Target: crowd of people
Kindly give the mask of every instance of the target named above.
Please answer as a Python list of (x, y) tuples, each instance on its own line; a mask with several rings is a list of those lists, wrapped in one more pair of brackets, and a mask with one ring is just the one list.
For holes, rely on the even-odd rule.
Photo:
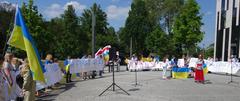
[[(194, 77), (194, 79), (196, 83), (200, 83), (204, 84), (205, 83), (204, 74), (204, 66), (206, 66), (204, 59), (202, 54), (201, 53), (198, 57), (198, 61), (196, 62), (196, 66), (194, 67), (189, 67), (190, 59), (190, 58), (183, 55), (182, 58), (184, 61), (184, 65), (181, 67), (184, 67), (189, 68), (189, 69), (191, 73), (189, 75), (190, 77)], [(178, 68), (180, 67), (178, 63), (178, 59), (176, 57), (172, 56), (171, 60), (169, 60), (169, 56), (167, 55), (164, 57), (163, 57), (161, 65), (162, 65), (162, 78), (166, 80), (167, 79), (173, 78), (174, 79), (173, 75), (172, 77), (172, 72), (173, 68)], [(158, 63), (156, 62), (160, 62), (160, 57), (158, 56), (150, 56), (146, 58), (144, 58), (141, 56), (137, 57), (134, 53), (132, 57), (131, 56), (131, 61), (135, 61), (135, 65), (137, 65), (138, 61), (153, 62)], [(170, 69), (170, 75), (167, 75), (168, 69)], [(208, 60), (212, 60), (213, 59), (209, 57)]]
[[(36, 96), (44, 96), (48, 95), (48, 92), (51, 92), (54, 88), (55, 85), (60, 84), (58, 83), (57, 82), (54, 86), (50, 86), (36, 91), (36, 81), (33, 80), (32, 72), (31, 72), (27, 57), (26, 59), (21, 59), (16, 57), (11, 53), (6, 53), (4, 57), (0, 59), (0, 101), (34, 101)], [(71, 75), (69, 71), (69, 65), (70, 57), (68, 57), (64, 63), (64, 64), (66, 68), (60, 68), (62, 72), (62, 73), (66, 75), (66, 81), (67, 83), (72, 82), (71, 77)], [(43, 62), (43, 64), (47, 64), (58, 63), (58, 59), (53, 57), (51, 54), (48, 54)], [(102, 76), (102, 72), (101, 70), (100, 76)], [(85, 77), (84, 75), (81, 76)], [(45, 67), (44, 67), (45, 69), (47, 68)]]
[(26, 59), (22, 60), (15, 57), (14, 56), (14, 55), (10, 53), (6, 53), (4, 57), (4, 61), (2, 58), (1, 61), (2, 66), (0, 66), (0, 100), (3, 101), (23, 101), (21, 100), (28, 101), (33, 101), (33, 100), (35, 97), (35, 88), (36, 86), (31, 73), (28, 61), (28, 59)]
[[(12, 101), (10, 100), (17, 101), (34, 101), (35, 97), (35, 96), (39, 96), (46, 95), (53, 89), (53, 86), (50, 86), (37, 91), (36, 90), (36, 81), (33, 80), (32, 73), (29, 66), (28, 59), (23, 60), (16, 57), (14, 57), (14, 55), (10, 53), (6, 53), (4, 57), (4, 59), (1, 59), (0, 64), (1, 64), (0, 69), (0, 100), (3, 101)], [(204, 76), (203, 69), (204, 63), (203, 56), (199, 54), (198, 61), (196, 64), (196, 67), (191, 70), (195, 72), (194, 76), (195, 80), (195, 82), (200, 83), (204, 83)], [(170, 57), (166, 56), (162, 59), (163, 64), (162, 65), (163, 69), (162, 78), (164, 79), (168, 79), (172, 77), (171, 70), (169, 77), (167, 74), (169, 65), (172, 65), (169, 67), (175, 68), (178, 66), (177, 61), (178, 59), (174, 57), (170, 60), (168, 58)], [(84, 71), (76, 74), (76, 76), (80, 77), (84, 80), (88, 79), (93, 78), (99, 73), (99, 75), (101, 78), (104, 71), (104, 70), (105, 65), (102, 70), (98, 71)], [(66, 83), (68, 83), (72, 82), (71, 77), (72, 75), (69, 70), (71, 67), (70, 68), (71, 61), (71, 57), (69, 56), (64, 62), (64, 68), (61, 68), (62, 72), (62, 73), (66, 75)], [(53, 57), (51, 54), (48, 54), (45, 59), (44, 64), (47, 64), (58, 63), (58, 59)], [(159, 62), (160, 58), (156, 56), (157, 57), (149, 58), (142, 58), (142, 60), (146, 61), (150, 61)], [(189, 62), (189, 58), (184, 57), (184, 66), (188, 66)], [(134, 55), (131, 58), (132, 61), (136, 61), (140, 60), (139, 58)], [(93, 58), (89, 55), (90, 56), (85, 56), (81, 59), (84, 59)], [(103, 56), (101, 54), (98, 58), (104, 62)], [(118, 69), (119, 67), (119, 62), (121, 61), (119, 57), (116, 61), (118, 64)], [(108, 68), (109, 72), (111, 72), (111, 68)], [(116, 70), (119, 71), (119, 69)]]

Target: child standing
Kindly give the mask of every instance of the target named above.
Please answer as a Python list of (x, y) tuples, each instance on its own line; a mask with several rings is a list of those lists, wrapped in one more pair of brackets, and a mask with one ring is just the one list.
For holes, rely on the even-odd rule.
[(162, 66), (163, 68), (163, 72), (162, 77), (163, 79), (167, 79), (167, 78), (166, 74), (168, 65), (166, 57), (164, 57)]

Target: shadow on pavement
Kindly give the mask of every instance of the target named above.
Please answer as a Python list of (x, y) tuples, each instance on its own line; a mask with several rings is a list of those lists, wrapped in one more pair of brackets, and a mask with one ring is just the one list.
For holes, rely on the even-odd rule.
[(211, 84), (213, 83), (209, 80), (205, 80), (204, 84)]
[(72, 83), (64, 84), (66, 83), (62, 84), (59, 84), (55, 87), (58, 87), (52, 91), (47, 94), (49, 95), (38, 97), (36, 97), (36, 101), (51, 101), (55, 100), (56, 97), (60, 94), (71, 89), (71, 88), (76, 87), (75, 84), (77, 82), (70, 82)]
[(133, 88), (131, 89), (127, 90), (129, 91), (139, 91), (141, 89), (137, 88)]

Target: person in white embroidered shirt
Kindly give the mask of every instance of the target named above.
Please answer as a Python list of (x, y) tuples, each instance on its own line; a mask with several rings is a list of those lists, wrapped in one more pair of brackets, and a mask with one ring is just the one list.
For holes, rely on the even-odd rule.
[(168, 65), (167, 58), (165, 56), (163, 59), (163, 65), (162, 63), (163, 71), (162, 78), (164, 79), (168, 79), (167, 78), (166, 74)]

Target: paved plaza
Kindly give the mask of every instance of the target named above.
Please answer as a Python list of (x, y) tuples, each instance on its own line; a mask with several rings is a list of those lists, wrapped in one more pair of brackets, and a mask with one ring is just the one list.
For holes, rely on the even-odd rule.
[[(135, 73), (133, 72), (122, 71), (116, 73), (116, 83), (132, 95), (129, 96), (119, 89), (117, 87), (115, 92), (109, 90), (99, 97), (98, 95), (112, 83), (112, 73), (105, 73), (103, 78), (92, 79), (84, 81), (76, 79), (75, 82), (68, 84), (62, 84), (58, 90), (54, 90), (50, 95), (46, 97), (38, 98), (38, 101), (97, 101), (240, 101), (240, 85), (236, 83), (227, 84), (230, 80), (230, 76), (226, 76), (225, 74), (209, 74), (205, 77), (207, 81), (206, 84), (195, 84), (193, 78), (185, 79), (177, 79), (163, 80), (161, 77), (161, 71), (144, 71), (138, 72), (138, 80), (140, 85), (134, 87), (135, 77)], [(240, 83), (240, 77), (234, 75), (233, 80)]]

